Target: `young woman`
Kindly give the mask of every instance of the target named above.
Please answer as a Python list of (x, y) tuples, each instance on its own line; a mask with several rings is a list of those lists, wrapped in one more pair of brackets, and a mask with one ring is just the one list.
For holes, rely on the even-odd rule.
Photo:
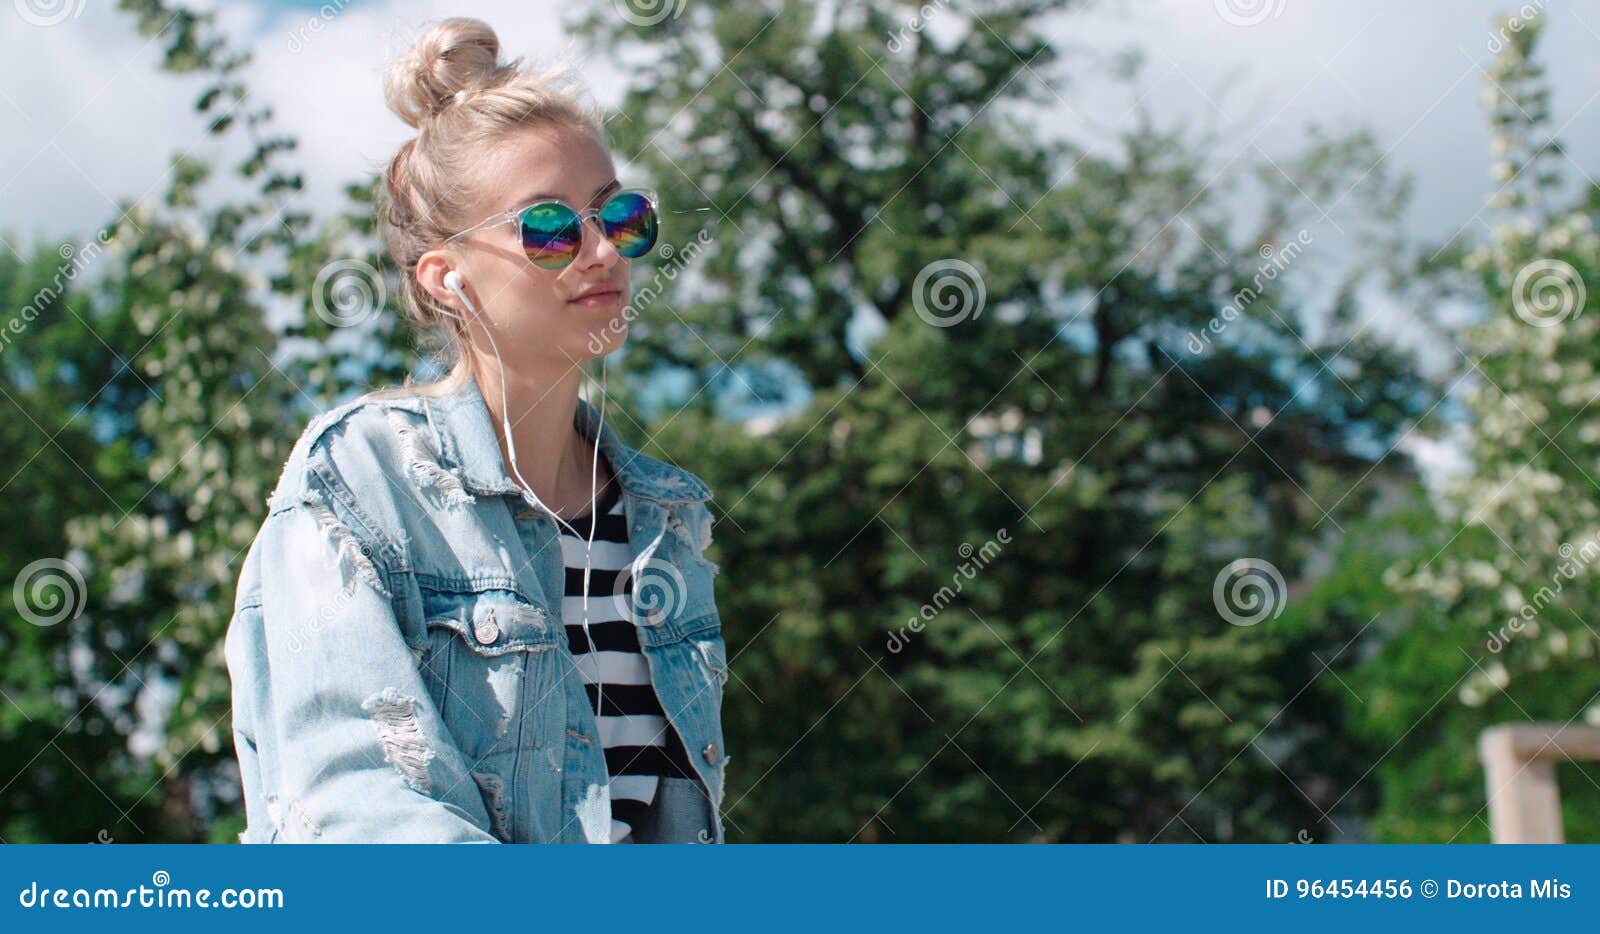
[(483, 21), (456, 18), (430, 25), (385, 78), (389, 106), (418, 131), (387, 167), (382, 222), (412, 321), (443, 332), (454, 364), (440, 383), (369, 394), (316, 418), (293, 448), (243, 568), (225, 650), (234, 698), (234, 731), (248, 818), (242, 841), (720, 842), (725, 762), (720, 715), (727, 660), (712, 590), (710, 491), (698, 476), (628, 448), (591, 404), (578, 396), (584, 360), (618, 349), (626, 335), (630, 261), (653, 248), (658, 222), (654, 193), (620, 184), (597, 115), (562, 78), (500, 61), (497, 37)]

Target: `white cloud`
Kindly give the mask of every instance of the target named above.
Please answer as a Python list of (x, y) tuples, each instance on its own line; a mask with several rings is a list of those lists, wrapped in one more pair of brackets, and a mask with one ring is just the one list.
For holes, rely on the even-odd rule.
[[(1336, 126), (1373, 125), (1399, 165), (1419, 174), (1416, 229), (1445, 237), (1469, 220), (1489, 191), (1487, 142), (1478, 101), (1484, 81), (1471, 65), (1487, 61), (1491, 12), (1510, 6), (1499, 0), (1462, 0), (1447, 7), (1362, 0), (1329, 4), (1284, 0), (1281, 14), (1255, 27), (1229, 26), (1206, 0), (1162, 0), (1150, 6), (1102, 5), (1070, 22), (1063, 55), (1071, 72), (1077, 47), (1109, 48), (1134, 41), (1148, 48), (1149, 102), (1158, 115), (1202, 117), (1220, 101), (1239, 148), (1252, 138), (1274, 156), (1292, 147), (1304, 125), (1314, 120)], [(135, 36), (130, 16), (98, 2), (60, 25), (40, 29), (11, 19), (0, 32), (0, 112), (6, 115), (0, 150), (0, 229), (6, 236), (89, 235), (106, 221), (114, 200), (161, 192), (170, 155), (208, 142), (191, 107), (199, 84), (158, 71), (158, 45)], [(298, 138), (312, 207), (336, 207), (341, 186), (380, 169), (411, 131), (383, 105), (380, 76), (385, 65), (425, 20), (464, 13), (493, 23), (508, 53), (550, 57), (569, 48), (556, 0), (486, 0), (466, 5), (408, 0), (358, 3), (313, 26), (314, 8), (269, 8), (257, 0), (225, 0), (218, 8), (231, 33), (256, 56), (245, 75), (255, 94), (275, 105), (278, 128)], [(1600, 38), (1600, 0), (1585, 0), (1554, 8), (1544, 44), (1556, 90), (1554, 109), (1579, 168), (1599, 178), (1600, 71), (1591, 50)], [(1113, 124), (1125, 117), (1127, 100), (1100, 93), (1106, 82), (1080, 69), (1051, 125), (1090, 131), (1067, 107)], [(623, 76), (599, 61), (584, 65), (592, 89), (605, 103), (619, 100)]]
[[(1255, 147), (1276, 158), (1296, 148), (1308, 123), (1341, 129), (1369, 126), (1398, 167), (1417, 174), (1416, 208), (1411, 217), (1413, 232), (1444, 239), (1463, 227), (1482, 234), (1472, 217), (1490, 193), (1488, 136), (1480, 99), (1487, 84), (1481, 69), (1492, 61), (1491, 30), (1496, 14), (1512, 12), (1523, 4), (1514, 0), (1454, 0), (1449, 4), (1398, 4), (1381, 0), (1343, 0), (1337, 4), (1292, 0), (1233, 6), (1278, 11), (1255, 26), (1230, 26), (1210, 0), (1159, 0), (1148, 4), (1102, 4), (1069, 21), (1070, 30), (1057, 38), (1071, 47), (1106, 49), (1133, 43), (1146, 50), (1145, 102), (1157, 116), (1226, 129), (1221, 160), (1242, 150), (1239, 166), (1261, 158)], [(1593, 51), (1600, 39), (1600, 0), (1576, 0), (1552, 7), (1539, 50), (1555, 89), (1552, 112), (1575, 161), (1566, 168), (1573, 182), (1600, 175), (1600, 149), (1593, 145), (1600, 131), (1600, 74)], [(1067, 102), (1102, 123), (1125, 125), (1129, 99), (1078, 68), (1081, 82), (1060, 90)], [(1072, 73), (1074, 55), (1063, 55)], [(1085, 121), (1063, 123), (1076, 130)]]
[[(134, 35), (131, 18), (104, 5), (91, 5), (79, 16), (45, 28), (9, 20), (0, 32), (0, 57), (6, 76), (0, 94), (7, 132), (0, 134), (0, 222), (7, 237), (85, 235), (98, 229), (112, 216), (116, 199), (139, 196), (162, 185), (170, 154), (199, 142), (204, 128), (188, 109), (198, 84), (158, 74), (160, 46)], [(0, 18), (15, 17), (15, 10), (0, 11)]]
[[(243, 151), (236, 146), (221, 154), (192, 107), (202, 87), (198, 78), (173, 76), (159, 70), (162, 41), (137, 37), (132, 17), (105, 4), (90, 4), (77, 16), (47, 28), (8, 22), (0, 35), (0, 105), (8, 130), (0, 138), (0, 231), (8, 240), (87, 235), (107, 223), (118, 199), (159, 195), (164, 190), (170, 156), (181, 151), (215, 155), (222, 170), (215, 191), (242, 193), (243, 183), (226, 172)], [(455, 4), (406, 1), (357, 5), (323, 21), (313, 10), (268, 12), (260, 3), (230, 0), (213, 7), (237, 45), (249, 48), (255, 58), (243, 74), (255, 101), (273, 105), (275, 130), (297, 137), (300, 148), (291, 158), (306, 175), (309, 207), (327, 211), (339, 205), (341, 187), (379, 170), (413, 131), (385, 108), (380, 78), (387, 63), (426, 20), (464, 13)], [(481, 2), (464, 12), (494, 24), (508, 55), (554, 56), (568, 47), (553, 0), (529, 3)], [(588, 77), (606, 77), (598, 68)]]
[(315, 205), (337, 204), (340, 186), (382, 170), (398, 147), (415, 132), (389, 111), (383, 99), (382, 78), (387, 63), (408, 45), (418, 28), (427, 21), (453, 15), (471, 15), (492, 24), (500, 38), (504, 55), (541, 59), (559, 54), (567, 47), (554, 0), (531, 2), (479, 2), (464, 14), (458, 4), (397, 0), (388, 3), (354, 6), (325, 21), (313, 13), (286, 13), (276, 18), (254, 37), (257, 88), (278, 106), (278, 121), (301, 140), (300, 159), (307, 168), (309, 192)]

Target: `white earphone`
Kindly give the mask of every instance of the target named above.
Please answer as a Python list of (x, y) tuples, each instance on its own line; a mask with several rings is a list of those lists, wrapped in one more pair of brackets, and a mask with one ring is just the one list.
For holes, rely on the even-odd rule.
[[(589, 649), (588, 656), (593, 668), (592, 675), (596, 688), (596, 726), (598, 731), (599, 719), (603, 714), (603, 682), (599, 675), (598, 651), (589, 631), (589, 595), (592, 566), (592, 549), (597, 526), (599, 435), (604, 423), (606, 395), (605, 390), (605, 357), (601, 356), (602, 379), (599, 428), (596, 432), (594, 458), (591, 468), (591, 483), (590, 528), (586, 545), (582, 601), (583, 613), (582, 627)], [(444, 277), (443, 282), (472, 314), (487, 335), (495, 354), (500, 377), (502, 423), (511, 470), (526, 496), (560, 525), (572, 530), (574, 536), (582, 537), (578, 531), (542, 502), (519, 472), (510, 423), (503, 362), (491, 328), (484, 321), (465, 291), (461, 274), (452, 268)], [(457, 314), (442, 312), (452, 317), (466, 322)], [(607, 788), (609, 792), (610, 778), (608, 769)]]
[[(504, 432), (512, 471), (519, 484), (534, 504), (548, 513), (559, 523), (573, 528), (542, 502), (521, 474), (517, 464), (515, 447), (511, 433), (503, 363), (492, 329), (486, 324), (464, 289), (464, 281), (458, 270), (450, 269), (444, 277), (443, 284), (452, 291), (483, 328), (495, 354), (500, 375), (502, 427)], [(591, 474), (591, 532), (589, 540), (592, 547), (594, 528), (594, 511), (597, 501), (597, 472), (599, 449), (597, 430), (594, 459)], [(602, 391), (600, 417), (600, 425), (603, 429), (605, 410), (605, 360), (602, 356)], [(446, 315), (465, 321), (458, 315), (444, 311)]]

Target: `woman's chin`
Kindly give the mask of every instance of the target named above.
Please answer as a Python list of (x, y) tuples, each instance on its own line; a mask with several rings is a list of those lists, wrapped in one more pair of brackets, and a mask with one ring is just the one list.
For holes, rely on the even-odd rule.
[(609, 313), (601, 316), (601, 321), (585, 335), (585, 347), (589, 357), (598, 357), (607, 355), (620, 348), (625, 344), (628, 330), (628, 320), (616, 309)]

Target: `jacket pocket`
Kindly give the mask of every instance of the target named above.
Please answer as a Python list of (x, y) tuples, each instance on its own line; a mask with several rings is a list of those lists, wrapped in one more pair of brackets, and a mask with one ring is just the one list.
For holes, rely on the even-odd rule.
[(550, 669), (548, 655), (565, 636), (563, 628), (544, 611), (513, 591), (497, 588), (474, 590), (434, 589), (422, 586), (423, 618), (427, 636), (418, 658), (419, 669), (444, 722), (474, 767), (493, 757), (516, 752), (526, 706), (539, 700), (549, 688), (538, 684)]

